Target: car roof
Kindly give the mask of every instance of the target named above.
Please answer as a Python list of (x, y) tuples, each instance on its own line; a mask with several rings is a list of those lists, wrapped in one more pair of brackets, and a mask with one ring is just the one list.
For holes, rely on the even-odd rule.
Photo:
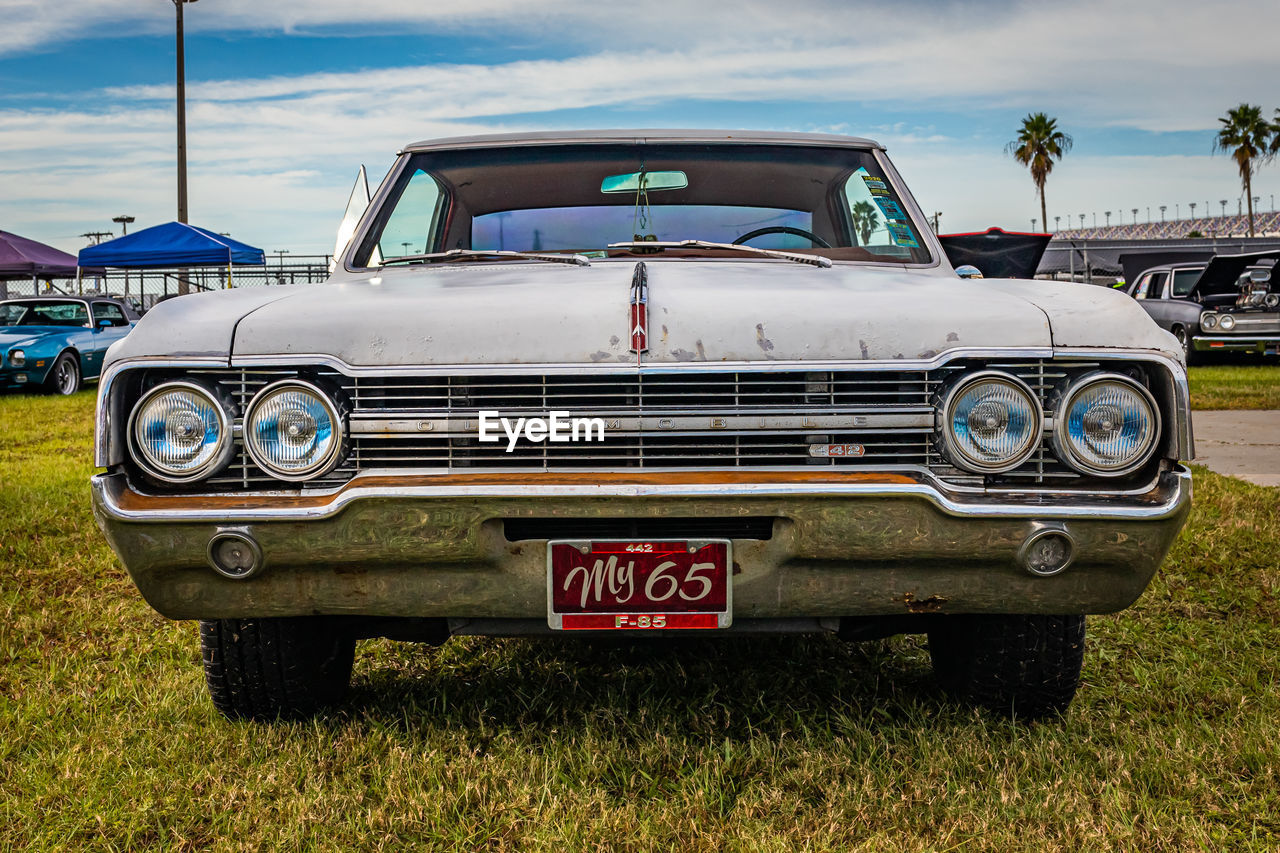
[(401, 154), (450, 149), (572, 144), (651, 144), (666, 143), (761, 144), (885, 149), (882, 145), (872, 139), (832, 134), (764, 131), (744, 131), (677, 129), (606, 129), (600, 130), (551, 131), (460, 136), (426, 140), (406, 145)]

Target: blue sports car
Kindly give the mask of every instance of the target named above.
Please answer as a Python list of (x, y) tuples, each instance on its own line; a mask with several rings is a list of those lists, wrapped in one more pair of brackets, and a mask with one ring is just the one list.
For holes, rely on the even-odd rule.
[(65, 395), (77, 392), (84, 381), (98, 379), (106, 349), (128, 333), (140, 317), (127, 302), (107, 297), (56, 296), (12, 299), (0, 302), (0, 390), (41, 386), (52, 392)]

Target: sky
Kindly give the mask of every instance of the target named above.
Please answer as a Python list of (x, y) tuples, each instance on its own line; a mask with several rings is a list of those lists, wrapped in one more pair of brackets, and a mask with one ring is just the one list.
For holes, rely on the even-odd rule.
[[(1048, 217), (1085, 225), (1145, 217), (1190, 216), (1189, 203), (1234, 212), (1243, 192), (1234, 162), (1211, 150), (1220, 115), (1243, 101), (1259, 105), (1273, 118), (1280, 103), (1280, 3), (1245, 0), (1226, 5), (1184, 0), (977, 2), (766, 0), (618, 3), (607, 0), (448, 0), (290, 0), (200, 0), (185, 7), (190, 221), (266, 249), (313, 255), (329, 252), (358, 167), (379, 181), (401, 146), (416, 140), (473, 133), (596, 128), (706, 128), (834, 132), (882, 141), (924, 210), (941, 213), (941, 230), (1029, 229), (1040, 208), (1029, 173), (1004, 151), (1028, 112), (1047, 111), (1075, 142), (1047, 181)], [(0, 0), (0, 228), (77, 252), (89, 231), (118, 231), (113, 215), (134, 215), (134, 229), (176, 219), (174, 6), (170, 0)], [(1280, 189), (1279, 162), (1261, 167), (1253, 186), (1262, 211), (1272, 209)]]

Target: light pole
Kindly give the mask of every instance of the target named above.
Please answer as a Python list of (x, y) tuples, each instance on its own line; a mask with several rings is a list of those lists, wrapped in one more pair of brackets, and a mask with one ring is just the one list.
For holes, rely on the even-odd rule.
[(1175, 203), (1175, 221), (1180, 220), (1180, 203)]
[[(135, 221), (135, 217), (127, 215), (120, 215), (112, 217), (112, 221), (120, 225), (122, 232), (122, 236), (127, 236), (127, 225)], [(124, 293), (125, 297), (129, 297), (129, 273), (126, 268), (124, 276)]]
[(1034, 232), (1036, 231), (1036, 225), (1037, 219), (1035, 218), (1031, 218), (1031, 231)]
[(1111, 211), (1107, 209), (1104, 213), (1106, 220), (1106, 227), (1110, 227), (1110, 219)]
[(178, 221), (184, 223), (188, 222), (188, 208), (186, 162), (185, 82), (184, 27), (184, 5), (197, 0), (172, 0), (176, 11), (176, 70), (177, 92), (176, 102), (177, 114), (177, 191)]
[(1151, 222), (1151, 210), (1150, 206), (1147, 206), (1146, 211), (1147, 212), (1148, 224), (1152, 223)]
[(1097, 226), (1096, 211), (1092, 212), (1092, 216), (1093, 226), (1095, 229)]
[(1084, 228), (1085, 213), (1079, 214), (1080, 225), (1080, 229), (1083, 230)]
[(1133, 224), (1136, 225), (1136, 219), (1139, 209), (1135, 208), (1131, 210), (1133, 217)]
[(1162, 220), (1161, 218), (1162, 223), (1166, 222), (1165, 213), (1168, 205), (1160, 205), (1159, 209), (1161, 213)]
[(1191, 211), (1191, 219), (1194, 220), (1195, 218), (1195, 209), (1198, 203), (1194, 202), (1189, 203), (1189, 207)]
[(1054, 216), (1055, 224), (1055, 234), (1060, 228), (1060, 216)]
[(1227, 199), (1220, 200), (1221, 210), (1221, 214), (1225, 219), (1225, 207), (1227, 203)]

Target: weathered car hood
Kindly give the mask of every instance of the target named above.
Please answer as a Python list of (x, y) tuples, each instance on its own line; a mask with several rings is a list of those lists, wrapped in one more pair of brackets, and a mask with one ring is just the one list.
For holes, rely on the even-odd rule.
[[(1130, 298), (1101, 288), (1026, 281), (962, 280), (934, 270), (916, 271), (844, 265), (823, 269), (780, 262), (672, 261), (647, 261), (649, 296), (649, 362), (928, 358), (952, 348), (1118, 345), (1173, 351), (1173, 338), (1160, 330)], [(204, 324), (198, 338), (206, 345), (218, 333), (209, 326), (215, 319), (229, 337), (234, 329), (233, 356), (327, 353), (353, 365), (529, 363), (635, 363), (629, 348), (629, 301), (634, 262), (598, 261), (590, 267), (514, 263), (389, 270), (377, 276), (328, 284), (255, 289), (258, 298), (242, 297), (243, 316), (208, 297), (177, 299), (151, 312), (128, 339), (133, 353), (151, 344), (152, 316), (164, 306), (170, 325), (183, 302), (195, 313), (185, 324)], [(112, 350), (112, 360), (131, 354)]]

